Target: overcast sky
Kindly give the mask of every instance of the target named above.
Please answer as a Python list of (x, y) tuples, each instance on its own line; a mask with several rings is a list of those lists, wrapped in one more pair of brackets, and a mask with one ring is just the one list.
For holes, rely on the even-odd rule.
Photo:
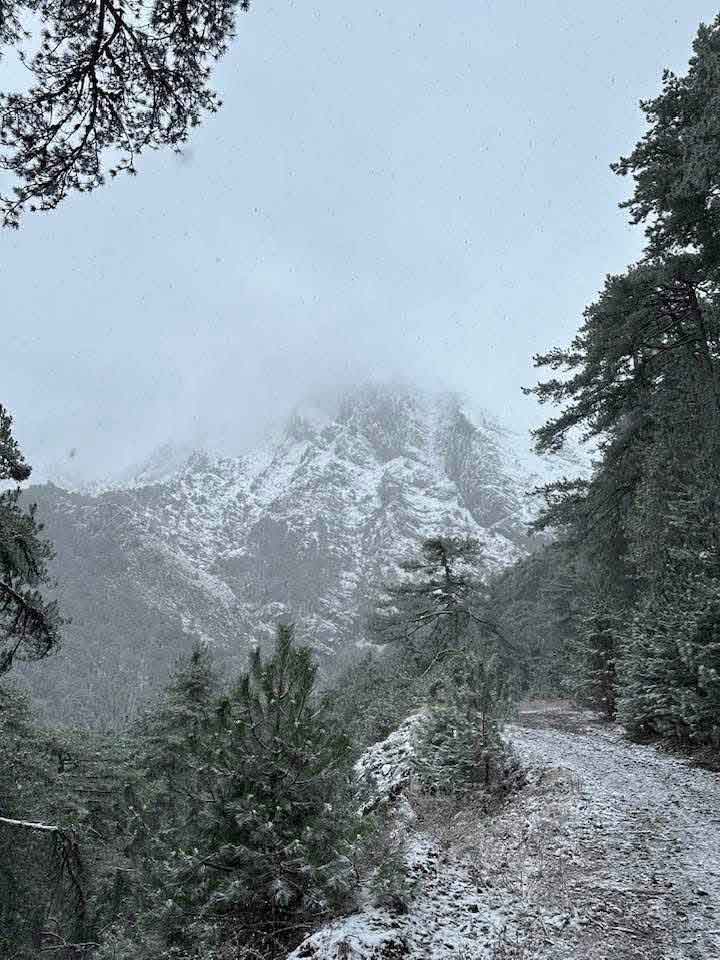
[(535, 381), (531, 354), (570, 339), (607, 272), (618, 271), (639, 255), (643, 238), (617, 207), (631, 186), (610, 173), (607, 165), (633, 146), (645, 128), (637, 100), (658, 93), (663, 67), (684, 71), (698, 23), (713, 19), (718, 7), (694, 0), (448, 0), (394, 0), (384, 5), (332, 0), (311, 3), (255, 0), (252, 11), (239, 19), (236, 41), (216, 75), (226, 106), (200, 129), (184, 159), (160, 153), (140, 161), (138, 178), (119, 180), (92, 195), (72, 197), (55, 213), (28, 217), (18, 233), (0, 232), (0, 285), (3, 324), (0, 399), (15, 414), (17, 438), (36, 464), (73, 460), (88, 476), (123, 467), (165, 439), (217, 442), (238, 452), (292, 404), (317, 387), (398, 375), (466, 392), (512, 426), (525, 430), (540, 414), (519, 388)]

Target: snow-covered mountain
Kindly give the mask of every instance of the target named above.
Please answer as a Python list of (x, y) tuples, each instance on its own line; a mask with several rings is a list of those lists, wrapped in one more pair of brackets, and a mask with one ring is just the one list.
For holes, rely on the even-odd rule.
[[(100, 677), (103, 704), (123, 687), (154, 683), (192, 633), (204, 638), (227, 659), (240, 661), (249, 645), (269, 638), (279, 618), (294, 620), (299, 638), (323, 654), (363, 639), (365, 619), (378, 585), (392, 575), (398, 561), (415, 553), (420, 539), (434, 535), (472, 536), (482, 541), (488, 572), (510, 563), (527, 550), (526, 526), (536, 507), (528, 491), (551, 477), (576, 474), (582, 465), (570, 459), (538, 458), (528, 452), (529, 441), (504, 429), (484, 412), (472, 412), (453, 396), (428, 394), (406, 388), (367, 386), (347, 392), (333, 413), (299, 408), (279, 435), (251, 454), (233, 459), (196, 451), (180, 466), (175, 449), (162, 451), (122, 486), (91, 497), (49, 486), (32, 491), (58, 553), (56, 573), (65, 610), (73, 617), (66, 653), (47, 669), (61, 672), (64, 661), (76, 677), (78, 658), (91, 651), (86, 687), (97, 693)], [(112, 714), (132, 712), (135, 703), (124, 701)]]

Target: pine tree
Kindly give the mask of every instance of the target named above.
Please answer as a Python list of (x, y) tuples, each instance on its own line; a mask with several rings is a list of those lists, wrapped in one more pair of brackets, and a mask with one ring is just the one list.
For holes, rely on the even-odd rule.
[(420, 558), (405, 561), (400, 564), (401, 578), (385, 587), (371, 622), (371, 629), (378, 642), (396, 644), (405, 651), (405, 658), (420, 672), (462, 650), (471, 634), (475, 636), (498, 632), (495, 624), (487, 618), (485, 609), (488, 593), (480, 573), (481, 556), (480, 544), (471, 539), (437, 537), (423, 540)]
[[(644, 588), (629, 634), (618, 713), (631, 731), (642, 735), (657, 734), (671, 737), (683, 743), (708, 744), (720, 749), (720, 498), (720, 437), (711, 428), (698, 433), (687, 430), (682, 441), (677, 436), (674, 457), (662, 453), (662, 473), (651, 475), (636, 520), (638, 528), (648, 531), (661, 521), (664, 536), (639, 538), (636, 547)], [(687, 446), (700, 442), (702, 449), (690, 457)]]
[(136, 173), (135, 162), (144, 149), (166, 146), (179, 151), (204, 115), (216, 112), (222, 103), (210, 84), (213, 63), (224, 54), (233, 36), (236, 9), (248, 10), (250, 0), (219, 0), (213, 4), (191, 0), (178, 4), (163, 0), (93, 0), (86, 2), (0, 0), (0, 57), (6, 45), (14, 47), (31, 77), (24, 91), (0, 94), (0, 171), (7, 171), (17, 180), (13, 193), (0, 197), (0, 221), (16, 228), (25, 209), (53, 210), (71, 191), (91, 191), (121, 172)]
[(501, 726), (510, 709), (510, 699), (507, 681), (496, 660), (467, 656), (455, 664), (451, 675), (431, 708), (429, 717), (421, 729), (415, 766), (417, 778), (424, 789), (437, 794), (457, 796), (472, 790), (483, 790), (489, 800), (503, 795), (521, 780), (519, 764), (501, 737)]
[(533, 388), (537, 398), (561, 409), (535, 433), (539, 451), (558, 450), (575, 428), (597, 444), (598, 458), (590, 480), (564, 481), (546, 487), (547, 507), (538, 525), (555, 528), (589, 569), (586, 611), (576, 620), (575, 679), (610, 711), (617, 697), (620, 718), (633, 730), (668, 734), (683, 742), (716, 741), (716, 676), (720, 666), (714, 624), (718, 577), (720, 422), (720, 252), (717, 185), (720, 168), (720, 128), (715, 105), (720, 93), (720, 17), (710, 27), (700, 26), (688, 72), (683, 78), (666, 72), (660, 96), (643, 104), (649, 129), (630, 155), (615, 165), (616, 172), (634, 177), (634, 193), (626, 204), (635, 223), (644, 223), (648, 242), (644, 257), (623, 274), (609, 277), (598, 299), (586, 310), (584, 324), (568, 349), (556, 349), (536, 358), (537, 364), (562, 373)]
[(132, 727), (117, 764), (116, 793), (121, 801), (112, 829), (104, 829), (103, 834), (117, 837), (117, 845), (107, 844), (96, 873), (92, 898), (95, 919), (105, 930), (99, 957), (133, 960), (162, 956), (167, 946), (162, 928), (164, 892), (180, 851), (194, 848), (201, 835), (200, 818), (209, 799), (208, 786), (215, 781), (209, 770), (227, 726), (219, 679), (208, 648), (198, 641), (188, 656), (179, 658), (165, 688)]
[(522, 664), (527, 663), (527, 669), (517, 669), (516, 659), (505, 658), (516, 695), (547, 698), (559, 696), (566, 686), (570, 665), (570, 647), (576, 641), (579, 618), (586, 604), (583, 572), (574, 549), (563, 539), (559, 538), (539, 546), (533, 553), (493, 576), (489, 582), (490, 597), (489, 612), (502, 634), (522, 651)]
[(628, 622), (613, 609), (612, 600), (598, 593), (589, 603), (584, 613), (578, 618), (577, 633), (570, 643), (570, 670), (564, 686), (577, 702), (597, 708), (609, 719), (614, 719), (616, 711), (618, 671), (617, 660), (620, 651), (622, 632)]
[[(14, 950), (28, 950), (23, 956), (29, 955), (35, 933), (42, 923), (43, 875), (47, 854), (43, 857), (41, 838), (29, 831), (21, 831), (0, 821), (0, 955), (12, 956)], [(42, 787), (48, 774), (42, 753), (38, 748), (38, 739), (27, 698), (21, 691), (6, 681), (0, 684), (0, 816), (13, 819), (31, 819), (41, 803)], [(34, 909), (28, 910), (29, 903), (34, 903)]]
[(107, 898), (98, 895), (104, 876), (123, 862), (122, 853), (111, 840), (120, 822), (119, 809), (122, 797), (112, 761), (116, 745), (99, 751), (101, 738), (85, 733), (46, 730), (35, 723), (26, 696), (5, 680), (0, 686), (0, 739), (4, 757), (0, 769), (0, 949), (4, 955), (31, 960), (63, 940), (68, 944), (87, 940), (107, 914)]
[(634, 195), (623, 205), (630, 210), (633, 223), (645, 223), (649, 256), (664, 257), (669, 253), (693, 253), (705, 269), (715, 270), (720, 259), (720, 206), (716, 189), (720, 178), (720, 121), (716, 107), (720, 73), (720, 15), (709, 25), (701, 24), (693, 44), (693, 53), (686, 76), (678, 76), (669, 70), (664, 71), (662, 91), (656, 98), (640, 102), (648, 123), (648, 130), (629, 155), (612, 166), (619, 175), (633, 175)]
[[(23, 510), (20, 490), (18, 486), (0, 493), (0, 675), (10, 670), (15, 659), (37, 660), (51, 653), (59, 645), (61, 621), (56, 602), (44, 599), (40, 589), (50, 586), (47, 564), (53, 555), (50, 545), (41, 535), (42, 527), (36, 520), (34, 506)], [(10, 480), (18, 484), (29, 477), (30, 471), (12, 434), (12, 418), (0, 404), (0, 482)]]
[(134, 760), (141, 774), (146, 790), (152, 793), (151, 808), (166, 830), (173, 824), (186, 824), (194, 819), (199, 811), (201, 784), (200, 768), (215, 748), (215, 740), (221, 734), (224, 721), (218, 702), (220, 683), (210, 652), (204, 644), (198, 642), (188, 656), (178, 660), (173, 673), (157, 703), (146, 711), (136, 727), (137, 749)]
[(314, 692), (316, 668), (308, 649), (294, 646), (292, 627), (280, 626), (274, 655), (265, 662), (258, 649), (252, 654), (250, 667), (220, 706), (226, 723), (202, 774), (207, 780), (195, 844), (197, 851), (181, 849), (164, 885), (169, 896), (161, 920), (175, 940), (187, 935), (187, 912), (200, 915), (203, 923), (243, 930), (251, 940), (273, 950), (310, 926), (348, 896), (355, 879), (348, 853), (358, 831), (357, 816), (350, 801), (350, 744), (344, 736), (328, 727), (329, 714)]

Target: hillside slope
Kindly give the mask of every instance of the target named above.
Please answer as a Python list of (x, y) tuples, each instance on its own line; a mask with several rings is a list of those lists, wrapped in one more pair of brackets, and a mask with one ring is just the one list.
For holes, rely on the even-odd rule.
[[(309, 937), (291, 955), (290, 960), (333, 960), (340, 956), (363, 960), (445, 960), (460, 957), (470, 960), (705, 960), (720, 956), (720, 776), (648, 747), (627, 743), (618, 727), (600, 724), (593, 716), (556, 703), (548, 713), (544, 708), (521, 712), (520, 721), (505, 732), (527, 767), (528, 783), (497, 815), (483, 818), (472, 801), (454, 811), (430, 806), (412, 792), (398, 801), (398, 822), (407, 842), (407, 868), (417, 887), (403, 912), (369, 902), (356, 913), (328, 925)], [(409, 765), (409, 723), (367, 752), (364, 764), (394, 785)]]
[(486, 572), (508, 564), (528, 550), (527, 523), (535, 509), (527, 493), (546, 477), (577, 473), (578, 463), (531, 457), (526, 439), (503, 429), (485, 413), (470, 413), (455, 397), (392, 387), (366, 387), (347, 393), (332, 414), (298, 410), (279, 436), (245, 457), (227, 458), (196, 451), (179, 469), (172, 459), (165, 471), (161, 456), (126, 485), (90, 497), (48, 485), (30, 490), (58, 554), (55, 566), (63, 608), (72, 619), (64, 651), (53, 661), (27, 672), (34, 690), (56, 716), (72, 709), (73, 716), (116, 723), (129, 716), (194, 634), (206, 640), (233, 666), (241, 662), (250, 644), (266, 642), (280, 617), (296, 621), (298, 637), (325, 657), (347, 643), (363, 640), (366, 616), (378, 586), (394, 573), (398, 561), (415, 553), (419, 539), (438, 534), (477, 537), (484, 545)]

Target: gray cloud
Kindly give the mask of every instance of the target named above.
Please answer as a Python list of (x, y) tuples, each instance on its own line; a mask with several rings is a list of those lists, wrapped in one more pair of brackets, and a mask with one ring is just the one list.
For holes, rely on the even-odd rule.
[(716, 13), (710, 3), (612, 0), (602, 4), (459, 1), (445, 6), (427, 1), (379, 6), (323, 2), (313, 5), (263, 1), (239, 21), (237, 41), (218, 72), (226, 107), (206, 123), (183, 158), (154, 154), (141, 162), (139, 176), (92, 195), (74, 197), (56, 214), (28, 219), (19, 234), (0, 234), (3, 335), (2, 399), (16, 414), (17, 432), (31, 460), (46, 463), (71, 458), (88, 476), (125, 466), (168, 437), (243, 447), (310, 389), (368, 378), (404, 376), (468, 392), (515, 427), (538, 421), (538, 411), (519, 389), (533, 380), (531, 353), (569, 338), (603, 277), (638, 256), (642, 239), (616, 207), (630, 187), (611, 175), (607, 164), (632, 145), (644, 129), (636, 100), (656, 92), (663, 66), (683, 70), (698, 22)]

